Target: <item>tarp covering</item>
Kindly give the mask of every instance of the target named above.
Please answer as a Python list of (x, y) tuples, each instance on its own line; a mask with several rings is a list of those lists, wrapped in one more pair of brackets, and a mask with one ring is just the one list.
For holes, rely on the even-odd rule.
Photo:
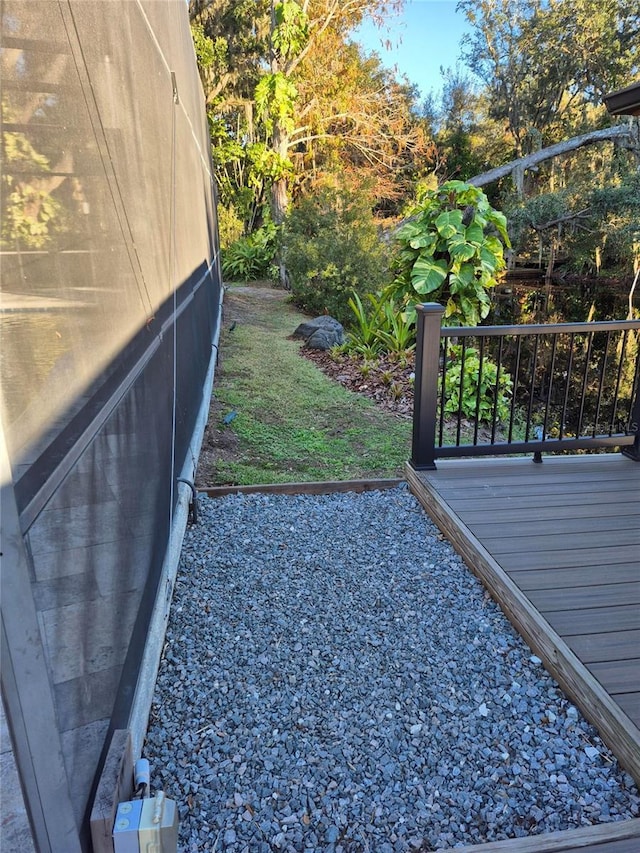
[[(205, 111), (184, 0), (28, 0), (2, 0), (2, 96), (1, 367), (1, 412), (7, 463), (2, 487), (15, 512), (23, 549), (13, 565), (3, 565), (2, 590), (3, 621), (16, 678), (3, 678), (3, 693), (27, 799), (34, 796), (18, 733), (20, 633), (9, 612), (25, 573), (32, 598), (34, 629), (47, 668), (41, 724), (55, 729), (71, 806), (79, 836), (109, 729), (126, 726), (149, 619), (172, 524), (179, 477), (195, 466), (193, 438), (214, 353), (212, 348), (219, 322), (220, 287), (215, 202)], [(35, 803), (26, 802), (40, 842)], [(38, 724), (38, 709), (32, 709), (26, 727)]]

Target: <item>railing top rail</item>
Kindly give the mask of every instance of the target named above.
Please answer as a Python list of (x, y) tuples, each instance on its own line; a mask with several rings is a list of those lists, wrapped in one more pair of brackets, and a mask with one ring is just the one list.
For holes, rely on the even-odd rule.
[(461, 327), (441, 327), (441, 337), (497, 337), (505, 335), (524, 336), (530, 335), (562, 333), (572, 334), (590, 332), (603, 332), (629, 330), (640, 330), (640, 320), (622, 320), (618, 321), (600, 321), (592, 322), (543, 324)]

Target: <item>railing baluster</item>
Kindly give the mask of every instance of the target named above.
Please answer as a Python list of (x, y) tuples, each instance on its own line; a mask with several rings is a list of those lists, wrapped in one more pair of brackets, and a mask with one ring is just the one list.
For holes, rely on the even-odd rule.
[(566, 376), (565, 389), (559, 433), (560, 441), (564, 436), (566, 418), (566, 414), (568, 403), (572, 370), (573, 362), (573, 353), (575, 334), (570, 334), (568, 362)]
[(623, 454), (636, 461), (640, 461), (640, 346), (637, 348), (635, 370), (631, 400), (630, 415), (627, 429), (630, 434), (634, 434), (634, 440), (633, 445), (623, 448)]
[(499, 339), (499, 343), (496, 370), (496, 380), (493, 397), (492, 427), (491, 434), (491, 444), (495, 443), (498, 418), (498, 407), (500, 396), (500, 384), (502, 365), (504, 338), (502, 335)]
[(596, 409), (594, 420), (592, 435), (594, 437), (598, 434), (597, 429), (600, 416), (601, 404), (603, 392), (606, 369), (608, 358), (608, 354), (611, 337), (611, 333), (607, 332), (605, 343), (605, 347), (601, 363), (600, 375), (599, 379)]
[(449, 348), (449, 339), (446, 337), (442, 337), (442, 360), (440, 404), (438, 439), (438, 446), (443, 446), (445, 413), (446, 395), (446, 375), (448, 366)]
[(588, 333), (588, 343), (581, 387), (580, 404), (577, 427), (576, 436), (577, 438), (581, 437), (585, 403), (585, 397), (589, 371), (590, 367), (590, 363), (594, 334), (592, 333)]
[(480, 389), (482, 385), (483, 364), (484, 354), (484, 337), (480, 337), (479, 358), (479, 365), (477, 381), (477, 388), (475, 412), (475, 419), (473, 439), (473, 444), (477, 445), (479, 426), (480, 410), (481, 398)]
[(516, 349), (516, 360), (515, 369), (513, 377), (513, 388), (508, 435), (508, 442), (512, 443), (515, 412), (515, 408), (517, 400), (517, 396), (519, 376), (521, 353), (522, 337), (518, 335)]
[(460, 377), (458, 393), (459, 392), (457, 417), (456, 440), (456, 445), (460, 446), (461, 432), (462, 410), (463, 401), (466, 353), (466, 338), (463, 338), (461, 345)]
[(609, 435), (613, 435), (620, 388), (627, 345), (628, 336), (628, 332), (625, 328), (620, 346), (619, 357), (617, 368), (616, 380), (613, 403), (612, 402), (611, 415), (609, 425)]
[(548, 433), (548, 424), (553, 388), (558, 335), (553, 333), (552, 342), (552, 346), (551, 363), (549, 373), (549, 379), (547, 391), (547, 396), (543, 426), (542, 438), (545, 439)]
[(525, 440), (529, 442), (530, 438), (531, 422), (532, 417), (536, 375), (539, 343), (539, 336), (537, 333), (534, 337), (535, 341), (533, 357), (531, 363), (529, 390), (529, 401), (526, 425), (525, 434)]

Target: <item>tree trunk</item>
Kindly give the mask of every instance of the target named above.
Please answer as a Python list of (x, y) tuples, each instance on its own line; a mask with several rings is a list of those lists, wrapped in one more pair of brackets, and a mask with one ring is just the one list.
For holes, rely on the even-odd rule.
[(544, 161), (584, 146), (608, 140), (627, 138), (631, 149), (637, 151), (640, 147), (640, 137), (637, 123), (628, 123), (586, 133), (540, 150), (526, 156), (510, 162), (470, 179), (468, 183), (479, 187), (484, 186), (510, 174), (522, 175), (525, 169), (529, 169)]
[[(286, 177), (281, 177), (272, 182), (271, 193), (271, 206), (272, 218), (275, 225), (279, 226), (283, 224), (288, 208), (288, 202), (287, 181)], [(289, 136), (276, 119), (275, 119), (272, 140), (272, 148), (279, 157), (283, 160), (287, 157)], [(278, 276), (280, 286), (286, 289), (290, 288), (283, 256), (282, 244), (280, 243), (277, 256)]]
[[(271, 206), (273, 222), (277, 225), (281, 225), (284, 221), (288, 208), (288, 202), (287, 181), (285, 176), (273, 181), (271, 192)], [(272, 149), (281, 160), (285, 160), (288, 153), (289, 136), (283, 129), (278, 121), (275, 119), (272, 138)]]

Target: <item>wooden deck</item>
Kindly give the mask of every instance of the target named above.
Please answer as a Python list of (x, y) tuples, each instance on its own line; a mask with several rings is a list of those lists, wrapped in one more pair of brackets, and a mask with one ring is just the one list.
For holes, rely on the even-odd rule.
[[(437, 471), (417, 472), (408, 467), (406, 476), (413, 493), (477, 575), (481, 578), (519, 632), (616, 755), (640, 786), (640, 465), (618, 454), (546, 457), (541, 465), (528, 458), (488, 458), (468, 460), (437, 460)], [(598, 853), (640, 851), (640, 821), (633, 820), (629, 839), (601, 836), (588, 840), (589, 833), (571, 848), (569, 835), (563, 834), (564, 846), (494, 848), (517, 850), (592, 850)], [(481, 846), (488, 853), (493, 845)]]

